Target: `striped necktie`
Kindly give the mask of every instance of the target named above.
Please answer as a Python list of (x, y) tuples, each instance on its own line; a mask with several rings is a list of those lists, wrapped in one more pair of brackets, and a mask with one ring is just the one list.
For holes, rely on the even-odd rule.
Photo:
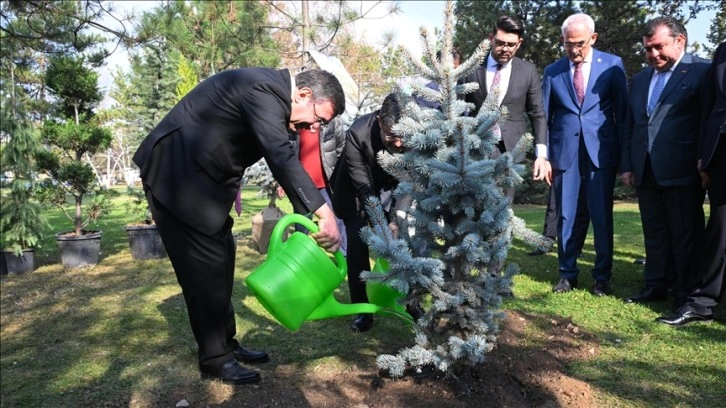
[(650, 117), (661, 95), (666, 83), (666, 75), (667, 71), (665, 72), (659, 72), (655, 75), (657, 75), (657, 79), (654, 87), (652, 91), (650, 99), (647, 108), (648, 117), (649, 115)]
[(582, 62), (578, 63), (575, 63), (575, 68), (573, 76), (573, 85), (579, 104), (582, 105), (584, 98), (585, 93), (584, 84), (584, 80), (582, 72)]

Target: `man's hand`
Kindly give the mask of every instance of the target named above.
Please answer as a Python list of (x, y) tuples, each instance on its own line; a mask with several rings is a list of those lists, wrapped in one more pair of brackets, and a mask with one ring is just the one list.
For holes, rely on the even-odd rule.
[(621, 180), (624, 185), (630, 187), (634, 187), (634, 174), (631, 172), (623, 172), (621, 175)]
[(552, 172), (551, 165), (548, 160), (543, 157), (538, 157), (535, 161), (533, 167), (533, 179), (537, 181), (541, 180), (545, 180), (548, 185), (551, 185), (552, 177)]
[(703, 189), (709, 189), (710, 185), (710, 179), (709, 172), (702, 172), (704, 171), (700, 172), (701, 180), (701, 185)]
[(388, 226), (390, 230), (392, 233), (394, 239), (397, 239), (398, 237), (399, 230), (398, 225), (394, 222), (390, 222)]
[(285, 197), (285, 193), (284, 189), (280, 186), (278, 185), (276, 189), (278, 197), (280, 199)]
[(315, 214), (318, 218), (319, 231), (315, 234), (311, 234), (320, 247), (332, 253), (336, 252), (340, 248), (341, 240), (340, 233), (337, 227), (336, 219), (334, 213), (326, 203), (315, 211)]

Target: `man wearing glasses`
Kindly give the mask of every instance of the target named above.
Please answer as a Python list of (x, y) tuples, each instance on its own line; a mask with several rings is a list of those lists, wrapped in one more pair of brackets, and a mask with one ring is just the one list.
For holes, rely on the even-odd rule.
[(345, 98), (341, 85), (332, 74), (321, 70), (308, 70), (294, 77), (288, 71), (263, 68), (243, 68), (224, 71), (210, 77), (191, 90), (162, 120), (142, 142), (133, 159), (138, 166), (152, 214), (184, 295), (190, 322), (198, 347), (198, 363), (202, 378), (219, 380), (228, 384), (254, 383), (260, 380), (259, 372), (244, 367), (238, 363), (259, 363), (268, 361), (267, 353), (241, 347), (236, 338), (235, 316), (231, 300), (234, 278), (235, 247), (232, 231), (233, 221), (229, 214), (245, 169), (264, 156), (273, 175), (284, 189), (297, 213), (313, 213), (318, 217), (320, 231), (312, 235), (321, 247), (334, 253), (340, 245), (340, 236), (333, 213), (303, 168), (289, 141), (287, 129), (292, 128), (318, 129), (345, 110)]
[(575, 235), (578, 203), (586, 205), (591, 218), (596, 256), (592, 272), (593, 280), (592, 293), (597, 296), (606, 296), (612, 293), (610, 284), (613, 255), (613, 192), (620, 155), (620, 148), (628, 106), (626, 76), (621, 58), (592, 48), (597, 39), (593, 18), (585, 14), (577, 14), (567, 17), (562, 26), (562, 39), (566, 56), (545, 68), (543, 79), (543, 96), (548, 128), (548, 156), (552, 167), (554, 192), (558, 205), (558, 259), (560, 278), (553, 288), (554, 293), (569, 292), (578, 285), (579, 269), (577, 265), (579, 238)]
[[(533, 130), (536, 147), (536, 159), (533, 170), (535, 180), (543, 180), (547, 174), (546, 147), (546, 124), (542, 100), (541, 84), (536, 66), (515, 56), (523, 40), (524, 27), (518, 19), (506, 15), (498, 18), (489, 37), (491, 47), (490, 53), (478, 69), (466, 78), (466, 82), (479, 82), (479, 90), (466, 96), (466, 101), (474, 104), (475, 108), (471, 114), (476, 115), (487, 98), (497, 95), (496, 105), (508, 108), (508, 117), (493, 130), (499, 139), (498, 148), (501, 153), (512, 151), (526, 131), (524, 115), (528, 117)], [(507, 191), (507, 195), (512, 201), (516, 190), (512, 188)]]
[[(345, 146), (336, 166), (333, 176), (333, 206), (337, 215), (344, 220), (347, 239), (347, 263), (349, 288), (352, 303), (368, 303), (365, 284), (360, 278), (361, 272), (371, 270), (368, 248), (360, 235), (361, 229), (370, 223), (365, 204), (369, 197), (380, 197), (383, 208), (390, 222), (399, 211), (407, 212), (409, 201), (395, 198), (391, 194), (399, 181), (383, 169), (377, 159), (379, 154), (399, 154), (404, 150), (403, 140), (392, 131), (392, 127), (401, 119), (403, 106), (399, 95), (392, 93), (385, 98), (380, 109), (357, 119), (347, 131)], [(351, 327), (352, 331), (363, 332), (369, 330), (373, 322), (373, 317), (369, 314), (360, 314), (354, 320)]]

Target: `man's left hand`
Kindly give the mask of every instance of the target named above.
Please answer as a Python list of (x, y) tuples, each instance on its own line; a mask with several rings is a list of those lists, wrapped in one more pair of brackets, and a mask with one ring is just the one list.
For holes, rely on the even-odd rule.
[(314, 238), (318, 245), (327, 251), (333, 253), (339, 249), (341, 244), (341, 239), (335, 216), (331, 208), (326, 203), (315, 211), (315, 215), (319, 218), (318, 224), (319, 232), (310, 235)]
[(552, 177), (552, 173), (551, 166), (548, 160), (543, 157), (538, 157), (535, 161), (533, 167), (533, 179), (537, 181), (543, 180), (549, 185), (551, 185)]

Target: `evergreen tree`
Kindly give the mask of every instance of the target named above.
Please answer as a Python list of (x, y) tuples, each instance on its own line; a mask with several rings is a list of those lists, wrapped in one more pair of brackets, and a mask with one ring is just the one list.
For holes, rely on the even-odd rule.
[(595, 48), (621, 56), (629, 77), (641, 70), (644, 64), (644, 59), (641, 51), (642, 29), (647, 19), (655, 15), (666, 15), (673, 16), (685, 23), (707, 10), (714, 9), (723, 2), (696, 0), (675, 0), (666, 2), (658, 0), (624, 0), (620, 1), (604, 0), (581, 1), (565, 0), (501, 0), (491, 1), (459, 0), (456, 4), (457, 27), (455, 42), (466, 56), (471, 52), (479, 41), (488, 37), (497, 18), (502, 15), (510, 15), (518, 18), (523, 22), (525, 29), (524, 41), (516, 56), (534, 63), (541, 72), (546, 66), (564, 56), (564, 51), (560, 43), (562, 22), (570, 15), (580, 12), (588, 13), (594, 20), (598, 38)]
[(166, 2), (151, 12), (144, 15), (138, 27), (138, 38), (145, 44), (151, 43), (178, 51), (199, 69), (198, 76), (202, 79), (224, 70), (248, 66), (261, 66), (276, 67), (279, 62), (275, 44), (270, 37), (269, 30), (265, 25), (267, 18), (267, 8), (260, 2), (240, 2), (192, 0), (188, 2)]
[(0, 249), (12, 251), (16, 256), (21, 256), (23, 250), (35, 247), (39, 244), (42, 232), (48, 225), (44, 217), (43, 207), (33, 199), (37, 177), (32, 158), (39, 148), (38, 138), (32, 127), (18, 119), (22, 114), (7, 108), (7, 102), (0, 113), (0, 120), (3, 124), (2, 133), (7, 132), (9, 141), (3, 146), (0, 157), (0, 167), (4, 174), (12, 174), (12, 180), (9, 186), (9, 191), (0, 202)]
[(726, 40), (726, 2), (722, 1), (711, 23), (709, 32), (706, 36), (713, 46), (708, 49), (708, 51), (711, 55), (719, 45)]
[[(87, 157), (107, 148), (111, 142), (112, 135), (109, 129), (99, 126), (95, 119), (94, 109), (101, 98), (97, 83), (99, 75), (84, 65), (84, 59), (78, 55), (61, 55), (51, 59), (46, 75), (46, 83), (50, 92), (56, 99), (54, 106), (55, 116), (44, 123), (42, 130), (42, 142), (49, 148), (39, 151), (36, 155), (38, 169), (50, 177), (42, 183), (41, 196), (44, 201), (58, 206), (73, 223), (75, 235), (83, 235), (83, 229), (89, 222), (96, 221), (107, 209), (106, 193), (96, 188), (98, 179)], [(65, 206), (68, 194), (74, 198), (74, 213), (68, 213)], [(82, 212), (84, 199), (88, 196), (91, 200), (86, 206), (86, 213)]]
[(193, 65), (189, 60), (180, 54), (177, 71), (180, 81), (176, 86), (176, 100), (179, 101), (198, 84), (198, 78)]
[(541, 244), (541, 237), (525, 228), (523, 220), (514, 217), (504, 190), (521, 182), (522, 165), (515, 164), (531, 144), (531, 136), (524, 137), (513, 151), (496, 157), (496, 137), (491, 128), (503, 115), (492, 101), (485, 104), (475, 118), (461, 115), (472, 106), (456, 98), (458, 94), (473, 92), (479, 85), (474, 83), (457, 85), (457, 81), (476, 68), (487, 54), (488, 42), (482, 42), (470, 57), (455, 70), (451, 56), (453, 38), (453, 2), (449, 1), (446, 6), (441, 63), (436, 61), (436, 47), (425, 28), (421, 29), (426, 64), (408, 57), (419, 74), (439, 83), (440, 92), (414, 84), (414, 93), (429, 100), (440, 102), (443, 110), (421, 108), (411, 100), (405, 104), (405, 114), (392, 131), (403, 138), (407, 150), (401, 155), (379, 155), (382, 166), (401, 181), (394, 193), (397, 197), (411, 195), (416, 204), (412, 212), (415, 234), (409, 235), (407, 221), (398, 219), (400, 236), (394, 238), (376, 198), (370, 198), (369, 212), (376, 225), (362, 232), (372, 252), (388, 261), (390, 269), (386, 274), (363, 272), (364, 280), (384, 282), (407, 296), (405, 300), (423, 306), (424, 315), (415, 324), (415, 345), (399, 351), (397, 355), (380, 355), (377, 359), (378, 367), (389, 371), (392, 376), (401, 376), (407, 367), (433, 366), (450, 374), (465, 366), (481, 363), (494, 344), (501, 318), (499, 292), (509, 287), (518, 267), (513, 264), (506, 265), (502, 276), (491, 276), (487, 271), (488, 264), (505, 260), (512, 236), (517, 235), (532, 245)]

